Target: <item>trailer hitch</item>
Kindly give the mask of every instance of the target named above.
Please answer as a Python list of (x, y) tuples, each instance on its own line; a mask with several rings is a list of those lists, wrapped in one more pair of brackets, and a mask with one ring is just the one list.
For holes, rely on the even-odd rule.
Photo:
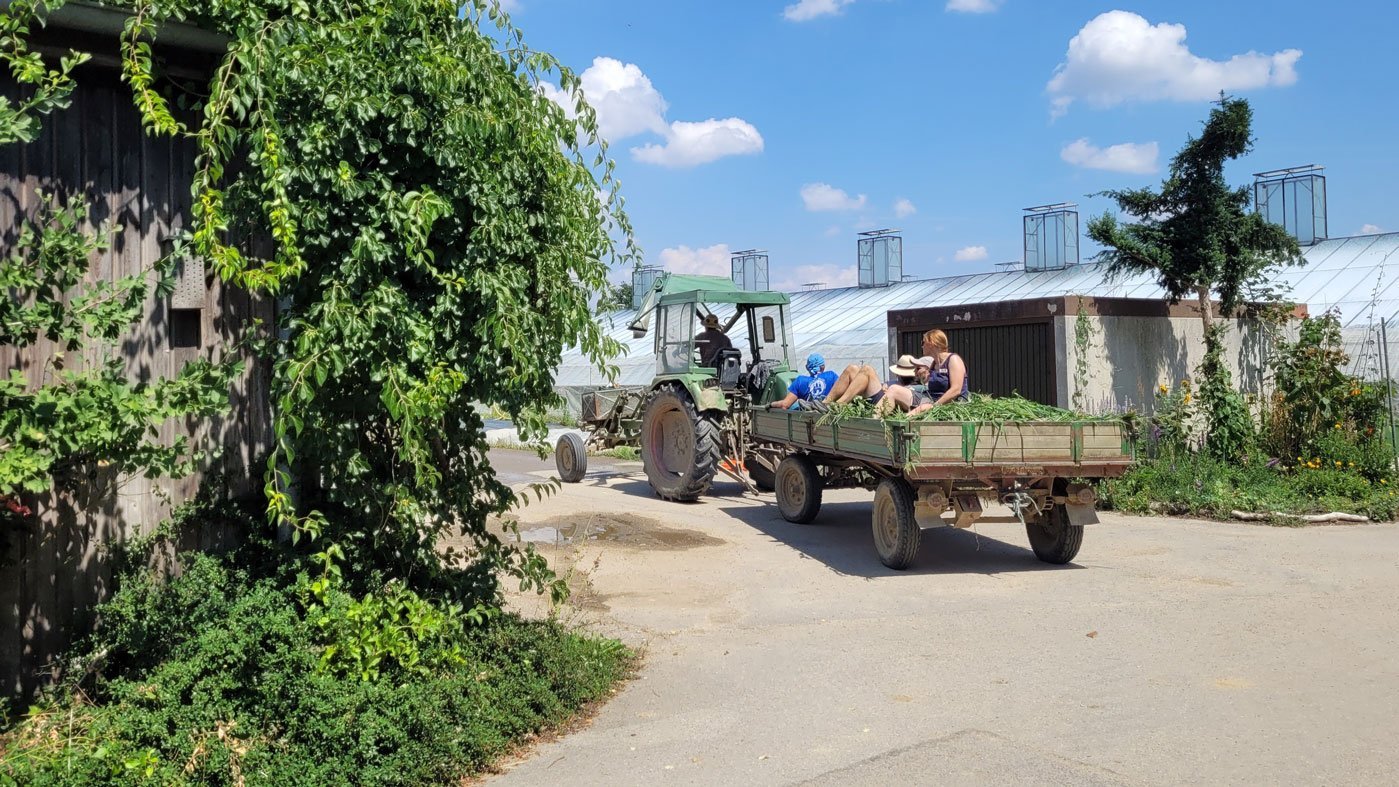
[(1023, 525), (1026, 525), (1025, 511), (1033, 511), (1035, 520), (1042, 518), (1043, 512), (1035, 497), (1022, 490), (1014, 490), (1003, 494), (1002, 499), (1003, 504), (1007, 505)]

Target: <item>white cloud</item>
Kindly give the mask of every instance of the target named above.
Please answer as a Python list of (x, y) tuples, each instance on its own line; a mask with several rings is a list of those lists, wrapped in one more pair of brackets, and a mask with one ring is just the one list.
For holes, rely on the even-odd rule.
[(797, 291), (803, 289), (806, 284), (820, 282), (824, 288), (854, 287), (857, 283), (857, 273), (855, 265), (845, 266), (834, 264), (811, 264), (796, 266), (781, 272), (780, 277), (772, 282), (773, 289), (779, 291)]
[(723, 243), (696, 249), (683, 245), (662, 250), (658, 257), (659, 264), (666, 270), (674, 273), (728, 276), (732, 273), (730, 247)]
[(949, 12), (976, 13), (989, 13), (997, 11), (1003, 0), (948, 0), (945, 10)]
[(895, 202), (894, 211), (897, 218), (905, 218), (914, 214), (917, 212), (916, 206), (909, 200), (905, 198), (900, 198)]
[(1360, 229), (1359, 234), (1364, 235), (1385, 233), (1384, 229), (1374, 224), (1366, 223)]
[(1252, 51), (1221, 61), (1200, 57), (1188, 50), (1184, 25), (1164, 23), (1153, 25), (1138, 14), (1117, 10), (1103, 13), (1087, 23), (1070, 41), (1065, 61), (1058, 66), (1047, 87), (1053, 101), (1055, 116), (1063, 114), (1072, 103), (1080, 99), (1095, 107), (1109, 107), (1130, 101), (1174, 100), (1190, 101), (1215, 99), (1219, 93), (1275, 86), (1287, 86), (1297, 82), (1296, 63), (1303, 53), (1297, 49), (1288, 49), (1268, 55)]
[(665, 133), (668, 127), (664, 117), (668, 107), (666, 101), (638, 66), (608, 57), (598, 57), (580, 76), (584, 96), (596, 112), (600, 135), (607, 140), (620, 139), (647, 132)]
[(806, 209), (813, 212), (852, 211), (862, 209), (867, 201), (867, 196), (863, 194), (852, 197), (843, 190), (824, 183), (808, 183), (801, 188), (800, 194)]
[(978, 261), (987, 259), (988, 255), (988, 251), (985, 246), (975, 245), (957, 250), (954, 255), (954, 260), (959, 261)]
[(690, 167), (709, 162), (728, 156), (757, 154), (764, 149), (764, 139), (755, 127), (739, 118), (711, 119), (698, 122), (676, 121), (669, 125), (664, 145), (650, 144), (632, 149), (632, 154), (637, 160), (669, 167)]
[[(710, 119), (702, 121), (667, 121), (668, 104), (639, 66), (608, 57), (598, 57), (580, 76), (583, 95), (596, 112), (600, 137), (612, 142), (644, 134), (657, 134), (665, 141), (632, 148), (632, 154), (637, 160), (669, 167), (691, 167), (728, 156), (759, 153), (764, 149), (764, 140), (756, 128), (740, 118)], [(575, 117), (573, 98), (553, 83), (543, 82), (539, 87), (541, 94), (560, 105), (569, 117)]]
[(806, 21), (824, 16), (836, 15), (840, 14), (844, 6), (851, 4), (855, 0), (797, 0), (799, 1), (784, 8), (783, 15), (787, 20), (797, 22)]
[(1122, 143), (1103, 148), (1096, 147), (1086, 138), (1080, 138), (1061, 149), (1061, 158), (1066, 162), (1080, 167), (1126, 173), (1145, 174), (1156, 172), (1158, 168), (1159, 147), (1157, 142), (1141, 143)]

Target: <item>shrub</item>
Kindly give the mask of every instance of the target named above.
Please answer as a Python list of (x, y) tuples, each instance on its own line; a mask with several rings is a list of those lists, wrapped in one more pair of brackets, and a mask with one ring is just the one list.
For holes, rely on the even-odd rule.
[(1372, 482), (1351, 467), (1323, 467), (1315, 460), (1291, 469), (1279, 464), (1248, 464), (1222, 461), (1203, 454), (1143, 461), (1122, 477), (1101, 482), (1100, 493), (1105, 507), (1134, 514), (1162, 513), (1227, 518), (1234, 509), (1257, 513), (1310, 514), (1338, 511), (1365, 515), (1378, 520), (1393, 519), (1399, 507), (1399, 499), (1393, 489), (1394, 476), (1386, 476)]
[[(305, 576), (254, 576), (226, 558), (196, 555), (185, 558), (183, 574), (165, 583), (150, 571), (133, 572), (100, 611), (102, 623), (83, 660), (97, 677), (51, 695), (7, 734), (0, 783), (76, 785), (131, 781), (155, 783), (264, 784), (416, 784), (448, 782), (480, 768), (521, 736), (557, 722), (606, 692), (627, 670), (629, 653), (616, 641), (587, 638), (550, 622), (530, 622), (506, 615), (462, 630), (449, 641), (419, 640), (428, 669), (407, 668), (384, 659), (379, 673), (366, 680), (323, 666), (327, 633), (306, 610), (309, 582)], [(354, 604), (354, 599), (332, 599), (334, 605)]]

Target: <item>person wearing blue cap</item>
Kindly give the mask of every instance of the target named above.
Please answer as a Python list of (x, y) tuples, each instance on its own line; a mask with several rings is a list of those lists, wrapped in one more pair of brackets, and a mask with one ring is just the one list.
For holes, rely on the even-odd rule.
[(805, 365), (809, 375), (799, 375), (788, 388), (788, 393), (783, 399), (772, 402), (767, 405), (769, 409), (793, 409), (799, 400), (808, 401), (822, 401), (837, 380), (837, 376), (834, 372), (825, 370), (825, 358), (819, 353), (812, 352), (807, 358)]

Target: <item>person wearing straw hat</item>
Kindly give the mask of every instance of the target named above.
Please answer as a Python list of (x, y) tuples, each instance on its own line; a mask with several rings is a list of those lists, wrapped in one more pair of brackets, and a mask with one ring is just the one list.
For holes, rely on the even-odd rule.
[(911, 382), (889, 385), (880, 404), (880, 414), (886, 414), (896, 408), (908, 412), (920, 412), (930, 406), (934, 398), (928, 394), (926, 387), (931, 373), (936, 364), (936, 359), (931, 356), (912, 357), (907, 355), (900, 358), (900, 365), (890, 368), (896, 375), (910, 369), (917, 384)]

